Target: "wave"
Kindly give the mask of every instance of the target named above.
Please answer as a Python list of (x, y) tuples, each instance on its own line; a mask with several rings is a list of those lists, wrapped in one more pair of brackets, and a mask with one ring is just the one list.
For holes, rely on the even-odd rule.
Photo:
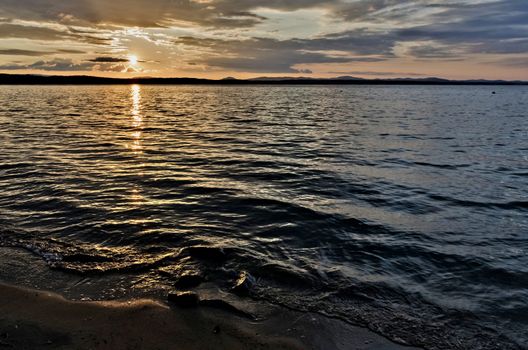
[[(366, 326), (395, 340), (434, 349), (514, 349), (515, 341), (526, 344), (528, 286), (524, 213), (528, 206), (523, 190), (528, 184), (519, 156), (525, 149), (521, 131), (526, 129), (522, 118), (507, 117), (520, 114), (517, 93), (512, 90), (507, 106), (497, 108), (493, 101), (467, 89), (440, 88), (399, 91), (397, 87), (369, 89), (300, 88), (238, 89), (141, 87), (139, 107), (131, 114), (130, 88), (124, 87), (66, 89), (30, 87), (3, 99), (6, 105), (0, 116), (3, 151), (0, 155), (0, 245), (20, 247), (42, 257), (51, 268), (85, 276), (87, 281), (118, 278), (132, 291), (169, 290), (185, 272), (200, 273), (204, 280), (227, 293), (242, 270), (258, 280), (252, 296), (298, 309), (318, 312)], [(69, 102), (80, 101), (73, 114)]]
[(528, 201), (520, 201), (498, 202), (482, 202), (460, 199), (455, 198), (437, 194), (429, 194), (428, 197), (434, 200), (444, 202), (448, 202), (450, 205), (464, 207), (487, 208), (498, 208), (508, 210), (524, 210), (528, 209)]

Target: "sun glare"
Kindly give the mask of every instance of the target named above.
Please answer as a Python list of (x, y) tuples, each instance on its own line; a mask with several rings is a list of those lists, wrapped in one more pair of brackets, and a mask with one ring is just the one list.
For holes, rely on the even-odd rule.
[(130, 55), (129, 57), (129, 61), (131, 65), (136, 65), (138, 63), (138, 59), (136, 55)]

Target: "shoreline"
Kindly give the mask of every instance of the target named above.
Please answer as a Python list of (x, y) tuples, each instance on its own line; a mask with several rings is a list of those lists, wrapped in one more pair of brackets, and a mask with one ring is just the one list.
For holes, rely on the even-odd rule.
[(68, 349), (168, 349), (175, 348), (184, 350), (191, 349), (248, 349), (252, 348), (273, 349), (303, 349), (301, 343), (284, 337), (268, 335), (260, 337), (258, 332), (249, 325), (244, 325), (237, 321), (235, 317), (227, 317), (218, 311), (201, 309), (175, 309), (156, 301), (147, 299), (127, 301), (100, 302), (82, 302), (70, 301), (57, 294), (0, 284), (0, 294), (4, 301), (0, 307), (0, 346), (17, 349), (37, 349), (41, 348)]
[[(253, 321), (238, 315), (232, 311), (206, 306), (183, 308), (156, 299), (132, 298), (115, 301), (71, 301), (60, 294), (17, 284), (13, 281), (5, 282), (5, 275), (0, 282), (0, 348), (11, 349), (179, 349), (183, 350), (204, 349), (309, 349), (405, 350), (418, 349), (397, 344), (365, 328), (353, 326), (345, 322), (317, 314), (294, 311), (275, 305), (268, 305), (260, 310), (258, 321)], [(1, 247), (2, 252), (11, 251), (20, 258), (20, 249)], [(2, 254), (3, 261), (5, 265), (6, 254)], [(64, 274), (58, 271), (52, 271), (56, 275)]]

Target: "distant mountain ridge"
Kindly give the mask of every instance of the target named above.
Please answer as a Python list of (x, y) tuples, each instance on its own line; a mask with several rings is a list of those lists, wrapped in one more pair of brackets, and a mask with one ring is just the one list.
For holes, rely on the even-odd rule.
[(50, 85), (54, 84), (63, 85), (115, 84), (201, 84), (224, 85), (247, 85), (251, 84), (264, 85), (270, 84), (297, 85), (305, 84), (314, 85), (330, 85), (334, 84), (343, 85), (528, 85), (528, 81), (485, 80), (481, 79), (467, 80), (451, 80), (433, 77), (419, 78), (368, 79), (349, 76), (340, 76), (333, 78), (287, 77), (261, 77), (246, 79), (237, 79), (232, 77), (228, 77), (219, 80), (196, 78), (164, 78), (146, 77), (124, 78), (110, 78), (80, 75), (72, 76), (42, 75), (0, 74), (0, 85)]
[(252, 81), (273, 81), (294, 80), (305, 80), (309, 81), (316, 80), (365, 80), (367, 79), (350, 76), (337, 76), (339, 77), (329, 78), (324, 78), (302, 77), (264, 77), (250, 78), (245, 80)]

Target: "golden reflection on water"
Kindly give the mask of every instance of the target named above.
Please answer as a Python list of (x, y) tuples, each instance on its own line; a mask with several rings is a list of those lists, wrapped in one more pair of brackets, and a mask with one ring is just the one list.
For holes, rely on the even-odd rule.
[(140, 85), (135, 84), (131, 86), (131, 105), (132, 127), (137, 129), (131, 133), (132, 141), (130, 148), (136, 155), (142, 153), (142, 145), (141, 140), (142, 134), (141, 129), (143, 125), (143, 117), (141, 113), (141, 89)]
[(133, 188), (132, 190), (131, 188), (129, 199), (131, 204), (140, 206), (144, 201), (145, 200), (142, 194), (141, 193), (139, 188)]
[[(131, 108), (130, 112), (132, 119), (132, 128), (134, 129), (131, 133), (131, 143), (129, 147), (136, 156), (142, 154), (142, 139), (143, 117), (141, 109), (141, 86), (136, 84), (133, 85), (131, 85), (131, 90), (130, 94), (131, 98)], [(129, 204), (133, 206), (140, 206), (145, 203), (145, 199), (140, 188), (138, 187), (131, 188), (129, 199)]]

